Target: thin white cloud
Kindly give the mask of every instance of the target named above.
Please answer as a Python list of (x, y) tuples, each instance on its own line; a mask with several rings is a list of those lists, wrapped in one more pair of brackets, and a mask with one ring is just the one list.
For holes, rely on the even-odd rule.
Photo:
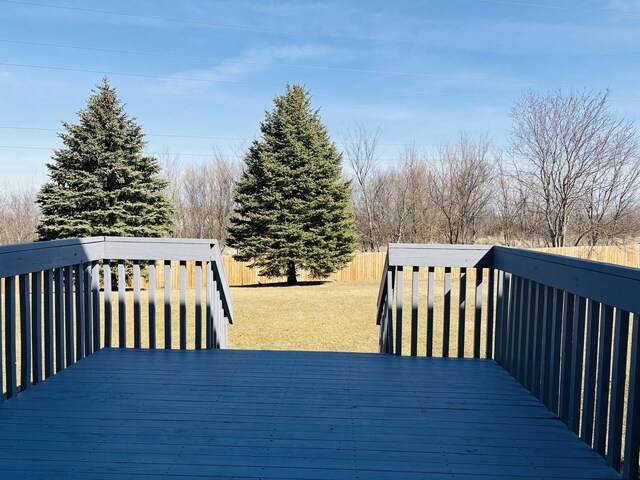
[(607, 5), (607, 8), (610, 12), (623, 15), (640, 15), (640, 0), (610, 0)]
[[(284, 46), (249, 49), (239, 56), (225, 60), (212, 68), (177, 72), (171, 75), (172, 79), (163, 81), (159, 86), (153, 87), (154, 93), (169, 94), (183, 94), (200, 92), (215, 87), (216, 82), (246, 81), (247, 77), (256, 72), (272, 68), (269, 64), (281, 63), (286, 64), (322, 57), (333, 54), (333, 50), (327, 47), (316, 45), (299, 45), (295, 46)], [(186, 79), (196, 79), (199, 81), (185, 80)]]
[(382, 122), (390, 122), (407, 121), (415, 119), (419, 116), (418, 112), (409, 109), (379, 106), (356, 106), (352, 107), (332, 104), (323, 106), (323, 110), (330, 111), (332, 115), (339, 115), (356, 120)]

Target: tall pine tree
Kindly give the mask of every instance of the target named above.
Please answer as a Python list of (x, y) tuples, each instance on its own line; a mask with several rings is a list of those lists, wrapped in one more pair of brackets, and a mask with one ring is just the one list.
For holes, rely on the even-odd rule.
[(170, 231), (172, 206), (163, 192), (167, 183), (159, 176), (160, 166), (155, 158), (143, 155), (142, 151), (146, 143), (140, 126), (125, 113), (124, 106), (117, 96), (108, 79), (104, 78), (87, 102), (87, 107), (78, 113), (79, 124), (62, 123), (66, 131), (59, 134), (65, 146), (55, 152), (52, 163), (47, 164), (51, 181), (43, 186), (37, 198), (42, 210), (42, 219), (37, 231), (41, 240), (104, 235), (158, 237), (168, 235)]
[(321, 121), (318, 110), (312, 108), (309, 93), (301, 85), (287, 86), (285, 94), (274, 99), (275, 108), (267, 113), (261, 127), (262, 138), (253, 142), (245, 159), (246, 167), (236, 189), (236, 216), (232, 221), (228, 244), (237, 249), (236, 259), (250, 262), (260, 268), (261, 274), (270, 277), (286, 275), (289, 283), (295, 283), (298, 269), (308, 270), (315, 278), (324, 277), (347, 264), (355, 248), (356, 240), (354, 219), (350, 204), (351, 187), (349, 183), (342, 180), (341, 156)]

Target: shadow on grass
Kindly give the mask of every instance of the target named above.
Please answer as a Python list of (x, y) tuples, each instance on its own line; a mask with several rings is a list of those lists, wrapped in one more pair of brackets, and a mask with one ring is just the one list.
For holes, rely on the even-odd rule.
[(232, 286), (232, 288), (253, 288), (276, 287), (286, 287), (309, 286), (313, 286), (326, 284), (331, 282), (327, 280), (315, 280), (313, 281), (300, 281), (295, 284), (290, 284), (285, 282), (267, 283), (261, 283), (248, 285), (244, 285)]

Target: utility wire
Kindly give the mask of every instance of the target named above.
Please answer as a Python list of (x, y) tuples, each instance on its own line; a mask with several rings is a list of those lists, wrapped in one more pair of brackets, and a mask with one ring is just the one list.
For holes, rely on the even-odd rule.
[[(0, 62), (0, 66), (34, 69), (38, 69), (79, 73), (87, 73), (105, 75), (177, 81), (182, 81), (202, 83), (226, 84), (259, 87), (266, 87), (274, 89), (280, 89), (282, 85), (253, 82), (248, 82), (199, 78), (187, 77), (154, 75), (137, 73), (112, 71), (42, 65), (10, 63)], [(322, 87), (314, 87), (314, 91), (324, 91), (381, 95), (420, 96), (428, 96), (462, 98), (478, 98), (509, 99), (513, 97), (501, 95), (463, 94), (451, 93), (430, 92), (418, 91), (397, 91), (391, 90), (387, 91), (375, 90)], [(640, 100), (627, 100), (631, 102)]]
[[(245, 158), (241, 155), (233, 154), (219, 154), (215, 152), (201, 153), (170, 152), (152, 152), (146, 151), (142, 154), (149, 155), (164, 155), (166, 154), (174, 156), (184, 156), (205, 157), (215, 155), (219, 155), (226, 158)], [(52, 151), (59, 150), (59, 147), (41, 147), (35, 146), (13, 145), (0, 145), (0, 149), (34, 150), (45, 151)]]
[[(182, 138), (189, 139), (225, 140), (251, 141), (250, 139), (245, 137), (235, 137), (213, 136), (189, 135), (163, 134), (149, 133), (145, 133), (145, 136), (154, 137)], [(7, 130), (15, 130), (38, 131), (60, 132), (62, 129), (34, 127), (14, 126), (6, 126), (2, 125), (0, 129)]]
[[(25, 41), (6, 39), (0, 39), (0, 43), (77, 50), (149, 57), (168, 58), (190, 60), (196, 60), (229, 64), (284, 68), (333, 71), (380, 75), (451, 79), (458, 80), (490, 81), (498, 83), (545, 84), (561, 84), (585, 86), (585, 84), (576, 81), (558, 80), (551, 81), (513, 78), (495, 78), (467, 75), (445, 74), (434, 74), (418, 72), (410, 72), (352, 68), (317, 65), (259, 62), (254, 62), (207, 57), (172, 54), (115, 49), (43, 42)], [(639, 84), (615, 84), (593, 83), (588, 86), (599, 86), (633, 88), (640, 88)]]
[[(220, 156), (224, 158), (233, 158), (240, 159), (245, 157), (244, 155), (220, 153), (214, 152), (216, 151), (199, 153), (193, 152), (175, 152), (167, 151), (163, 152), (149, 151), (144, 151), (143, 154), (157, 156), (165, 155), (174, 156), (202, 157)], [(52, 151), (59, 150), (59, 147), (45, 147), (18, 145), (0, 145), (0, 149), (28, 150), (45, 151)], [(378, 156), (377, 159), (384, 161), (395, 161), (401, 159), (401, 152), (399, 155), (394, 157), (384, 156)], [(442, 144), (440, 145), (427, 145), (434, 148), (455, 147), (457, 145), (449, 144)], [(495, 150), (506, 150), (510, 147), (499, 145), (495, 145), (491, 148)], [(406, 144), (397, 144), (401, 146)]]
[(622, 17), (640, 19), (640, 14), (625, 13), (621, 12), (616, 12), (568, 7), (555, 5), (548, 5), (528, 3), (503, 0), (474, 0), (481, 3), (501, 4), (509, 6), (524, 7), (537, 8), (576, 13), (583, 13), (599, 15), (617, 16)]
[[(254, 138), (242, 137), (205, 136), (195, 135), (158, 134), (156, 133), (144, 133), (145, 136), (159, 137), (176, 138), (201, 139), (206, 139), (217, 140), (221, 139), (226, 140), (234, 140), (248, 142), (253, 141)], [(399, 146), (412, 147), (416, 146), (435, 147), (447, 147), (456, 146), (453, 144), (431, 144), (415, 142), (405, 143), (390, 143), (382, 142), (377, 144), (380, 146)], [(0, 130), (4, 129), (15, 130), (36, 131), (59, 132), (62, 130), (60, 129), (36, 127), (14, 126), (0, 125)], [(494, 147), (507, 148), (505, 145), (493, 145)], [(173, 153), (171, 152), (162, 152), (165, 153)]]
[[(0, 66), (33, 69), (38, 69), (79, 73), (87, 73), (103, 75), (132, 77), (137, 78), (156, 79), (176, 81), (184, 81), (198, 83), (207, 83), (236, 85), (258, 87), (267, 87), (273, 89), (280, 89), (282, 86), (278, 84), (273, 84), (199, 78), (174, 76), (167, 76), (125, 72), (118, 72), (114, 71), (52, 66), (45, 65), (23, 64), (0, 62)], [(403, 96), (416, 96), (461, 98), (504, 99), (512, 99), (512, 96), (498, 95), (468, 94), (416, 91), (403, 91), (391, 90), (385, 91), (379, 90), (357, 89), (322, 87), (314, 87), (313, 90), (318, 91), (339, 92), (361, 94), (368, 94), (380, 96), (396, 95)], [(639, 99), (612, 99), (612, 103), (640, 103)]]
[(43, 3), (12, 0), (0, 0), (0, 3), (82, 12), (103, 15), (109, 15), (158, 21), (181, 23), (188, 25), (197, 25), (216, 28), (231, 29), (261, 33), (295, 36), (303, 36), (319, 38), (331, 38), (341, 40), (354, 40), (378, 43), (391, 43), (428, 46), (432, 47), (509, 54), (577, 55), (618, 56), (622, 55), (626, 56), (639, 54), (576, 51), (550, 50), (522, 50), (506, 48), (485, 47), (480, 45), (464, 45), (452, 43), (437, 43), (431, 42), (366, 36), (346, 35), (329, 32), (315, 32), (295, 30), (270, 29), (251, 26), (180, 18), (130, 13), (65, 5), (58, 5)]

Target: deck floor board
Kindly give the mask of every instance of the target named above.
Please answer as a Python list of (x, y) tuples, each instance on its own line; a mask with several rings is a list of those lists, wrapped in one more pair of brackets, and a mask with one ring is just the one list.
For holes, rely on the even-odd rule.
[(369, 354), (227, 350), (219, 351), (164, 351), (104, 349), (0, 405), (0, 478), (37, 479), (173, 478), (247, 478), (320, 480), (347, 479), (454, 479), (485, 480), (491, 478), (612, 479), (621, 477), (495, 362), (489, 360), (406, 358)]

